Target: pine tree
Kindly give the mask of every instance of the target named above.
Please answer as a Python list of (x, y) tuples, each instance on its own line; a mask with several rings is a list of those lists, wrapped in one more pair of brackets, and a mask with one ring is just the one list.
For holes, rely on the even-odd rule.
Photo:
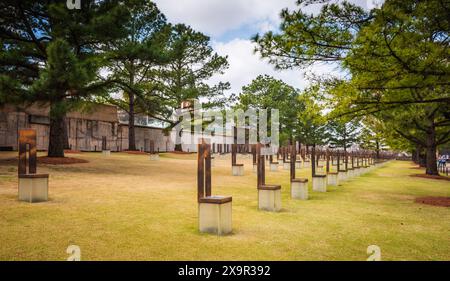
[(113, 80), (120, 95), (112, 95), (107, 98), (107, 102), (116, 105), (127, 113), (128, 117), (128, 134), (129, 150), (136, 150), (135, 129), (135, 116), (145, 113), (156, 113), (159, 104), (156, 94), (157, 89), (154, 82), (154, 78), (155, 67), (164, 64), (168, 58), (166, 51), (170, 29), (163, 14), (159, 11), (155, 4), (147, 0), (135, 0), (127, 2), (131, 15), (131, 20), (124, 25), (126, 32), (126, 36), (107, 45), (108, 58), (109, 64), (107, 69), (110, 74), (106, 79)]
[[(223, 57), (214, 52), (210, 45), (210, 38), (203, 34), (194, 30), (190, 27), (183, 24), (178, 24), (172, 27), (169, 39), (169, 62), (157, 70), (156, 81), (160, 105), (160, 109), (157, 114), (149, 112), (151, 116), (166, 122), (170, 124), (168, 130), (173, 128), (179, 124), (180, 120), (172, 120), (173, 112), (178, 109), (183, 101), (201, 100), (203, 109), (224, 107), (228, 100), (224, 93), (225, 90), (229, 89), (229, 83), (220, 82), (214, 85), (206, 83), (213, 75), (222, 73), (228, 66), (227, 57)], [(175, 150), (181, 150), (181, 145), (176, 145)]]
[(87, 100), (96, 95), (103, 94), (110, 81), (99, 81), (99, 70), (105, 63), (102, 49), (105, 44), (123, 36), (123, 25), (129, 18), (127, 6), (121, 1), (104, 1), (84, 0), (80, 10), (68, 10), (65, 1), (18, 1), (6, 0), (0, 2), (0, 12), (1, 16), (0, 35), (2, 51), (0, 57), (0, 102), (28, 103), (39, 102), (50, 105), (50, 134), (48, 152), (49, 157), (64, 157), (65, 133), (65, 117), (67, 112), (71, 110), (82, 101)]

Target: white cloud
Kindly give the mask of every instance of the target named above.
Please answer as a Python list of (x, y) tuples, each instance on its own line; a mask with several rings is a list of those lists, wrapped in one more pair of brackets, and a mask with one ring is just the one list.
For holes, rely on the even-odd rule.
[(278, 27), (271, 21), (267, 20), (265, 21), (259, 22), (256, 24), (256, 28), (258, 31), (258, 32), (262, 34), (267, 32), (276, 30)]
[(159, 9), (165, 14), (170, 22), (177, 23), (185, 23), (190, 25), (195, 29), (213, 36), (219, 36), (228, 31), (235, 30), (245, 25), (260, 22), (269, 22), (273, 25), (277, 26), (279, 22), (279, 14), (282, 9), (288, 7), (292, 8), (295, 7), (295, 0), (182, 0), (155, 0), (154, 2), (158, 5)]
[[(280, 20), (280, 13), (283, 8), (297, 9), (296, 0), (154, 0), (158, 7), (167, 17), (170, 22), (175, 23), (185, 23), (197, 30), (212, 36), (213, 37), (218, 37), (229, 31), (234, 31), (246, 25), (250, 25), (259, 24), (263, 26), (268, 24), (272, 26), (278, 27)], [(376, 5), (384, 2), (384, 0), (349, 0), (349, 1), (367, 9), (375, 7)], [(306, 12), (317, 14), (323, 4), (314, 4), (301, 8)], [(342, 2), (342, 0), (331, 0), (331, 2)]]
[(227, 43), (213, 42), (213, 47), (219, 55), (228, 56), (230, 67), (223, 75), (217, 75), (212, 78), (210, 82), (215, 84), (219, 81), (227, 81), (231, 83), (231, 93), (240, 93), (242, 86), (249, 84), (251, 81), (259, 75), (266, 74), (282, 80), (288, 84), (297, 88), (302, 89), (308, 86), (309, 82), (305, 78), (304, 73), (312, 72), (317, 75), (335, 73), (333, 67), (329, 65), (318, 65), (304, 71), (298, 69), (278, 71), (274, 69), (273, 65), (269, 64), (266, 60), (261, 59), (259, 55), (253, 52), (255, 46), (254, 43), (249, 40), (239, 39), (235, 39)]
[[(153, 0), (171, 23), (184, 23), (191, 26), (196, 30), (210, 35), (213, 40), (212, 45), (216, 52), (223, 56), (228, 56), (230, 67), (223, 75), (216, 75), (209, 82), (214, 83), (221, 81), (231, 83), (231, 93), (239, 93), (242, 86), (248, 84), (260, 74), (266, 74), (282, 80), (295, 87), (301, 89), (305, 88), (308, 84), (304, 74), (310, 72), (316, 75), (335, 73), (333, 67), (326, 65), (319, 65), (303, 71), (297, 69), (280, 71), (275, 70), (273, 66), (253, 52), (255, 46), (248, 37), (248, 33), (264, 33), (270, 30), (276, 30), (280, 23), (280, 11), (284, 8), (297, 9), (296, 0)], [(303, 10), (312, 13), (317, 13), (322, 5), (312, 5)], [(231, 41), (225, 42), (218, 41), (226, 32)], [(367, 1), (365, 0), (352, 0), (356, 1)]]

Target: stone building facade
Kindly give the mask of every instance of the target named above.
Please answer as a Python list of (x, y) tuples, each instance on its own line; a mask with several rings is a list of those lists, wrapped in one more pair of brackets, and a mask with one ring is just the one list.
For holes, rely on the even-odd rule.
[[(68, 113), (66, 119), (69, 145), (72, 150), (89, 151), (100, 151), (102, 148), (102, 138), (106, 136), (107, 144), (107, 148), (113, 151), (122, 151), (128, 149), (128, 125), (119, 120), (119, 116), (118, 109), (114, 106), (99, 104), (92, 104), (82, 110)], [(6, 105), (0, 108), (0, 150), (17, 150), (18, 134), (18, 130), (26, 128), (32, 128), (37, 130), (37, 150), (48, 150), (49, 134), (49, 106), (44, 104), (34, 104), (28, 107), (11, 105)], [(150, 140), (154, 141), (156, 152), (173, 151), (175, 147), (175, 132), (164, 133), (163, 129), (155, 127), (136, 125), (136, 147), (143, 151), (149, 151), (150, 147)], [(192, 152), (196, 151), (196, 145), (192, 142), (202, 137), (189, 133), (184, 133), (181, 138), (183, 150)], [(218, 135), (211, 138), (211, 143), (226, 143), (231, 144), (233, 140), (233, 136), (228, 136)]]

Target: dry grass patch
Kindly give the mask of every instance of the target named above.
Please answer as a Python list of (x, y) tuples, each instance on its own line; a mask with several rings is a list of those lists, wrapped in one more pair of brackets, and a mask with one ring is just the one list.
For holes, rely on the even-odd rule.
[[(0, 158), (0, 260), (65, 260), (68, 256), (65, 251), (68, 245), (75, 244), (81, 247), (83, 260), (326, 260), (365, 260), (367, 246), (375, 244), (381, 247), (383, 260), (450, 260), (449, 223), (450, 209), (413, 203), (413, 198), (423, 196), (450, 196), (450, 182), (409, 177), (414, 172), (408, 162), (394, 162), (361, 177), (350, 180), (337, 187), (331, 187), (326, 194), (310, 192), (311, 198), (307, 201), (291, 200), (289, 194), (289, 172), (281, 169), (277, 172), (267, 172), (267, 183), (282, 184), (282, 199), (283, 211), (279, 213), (262, 212), (257, 209), (256, 176), (252, 171), (251, 158), (239, 158), (239, 163), (245, 163), (245, 177), (231, 177), (231, 159), (216, 156), (213, 171), (213, 194), (233, 196), (233, 235), (222, 237), (199, 233), (197, 227), (196, 182), (196, 154), (160, 153), (160, 161), (150, 161), (148, 155), (134, 155), (123, 153), (113, 153), (108, 157), (98, 153), (81, 153), (76, 157), (90, 162), (64, 166), (40, 165), (37, 172), (50, 174), (50, 202), (31, 204), (17, 201), (17, 170), (14, 163), (1, 160), (14, 157), (16, 153), (2, 152)], [(298, 177), (309, 177), (310, 169), (298, 170)]]

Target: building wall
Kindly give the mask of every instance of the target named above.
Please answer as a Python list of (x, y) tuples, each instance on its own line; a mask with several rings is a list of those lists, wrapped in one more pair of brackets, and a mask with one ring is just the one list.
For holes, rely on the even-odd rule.
[[(10, 147), (15, 150), (17, 149), (18, 135), (17, 133), (19, 129), (28, 127), (27, 121), (27, 117), (25, 113), (11, 111), (9, 110), (0, 111), (0, 148), (6, 148)], [(38, 138), (38, 142), (40, 141), (41, 134)]]
[[(154, 149), (161, 152), (166, 151), (173, 151), (175, 146), (170, 137), (165, 135), (162, 129), (155, 128), (141, 127), (135, 127), (135, 132), (136, 148), (143, 151), (150, 151), (150, 141), (153, 140), (154, 142)], [(119, 137), (118, 135), (119, 143), (119, 150), (128, 150), (128, 125), (119, 125)]]
[[(72, 150), (91, 151), (100, 151), (102, 148), (102, 137), (105, 136), (107, 141), (107, 148), (113, 151), (122, 151), (128, 149), (128, 126), (124, 124), (120, 124), (118, 120), (117, 110), (115, 107), (106, 105), (93, 105), (84, 111), (68, 113), (66, 119), (69, 141), (69, 145)], [(49, 107), (44, 105), (34, 105), (27, 107), (21, 107), (6, 105), (0, 109), (0, 149), (8, 149), (17, 150), (18, 134), (18, 130), (28, 128), (36, 129), (37, 133), (37, 150), (47, 150), (49, 139), (49, 121), (48, 119)], [(150, 141), (154, 141), (156, 152), (173, 151), (175, 147), (175, 131), (165, 134), (162, 129), (136, 126), (136, 148), (143, 151), (149, 151)], [(196, 152), (197, 148), (196, 141), (204, 136), (185, 132), (181, 138), (183, 151)], [(226, 143), (231, 144), (234, 139), (230, 136), (220, 136), (206, 137), (210, 143)]]
[[(72, 112), (68, 114), (66, 120), (68, 135), (69, 146), (74, 150), (91, 151), (100, 151), (102, 148), (102, 137), (105, 136), (107, 140), (107, 148), (113, 151), (119, 151), (128, 149), (128, 129), (127, 125), (119, 124), (117, 114), (117, 110), (114, 106), (100, 105), (96, 105), (81, 112)], [(0, 109), (0, 148), (7, 149), (17, 150), (18, 137), (18, 130), (28, 128), (36, 129), (37, 133), (37, 150), (48, 150), (49, 135), (48, 114), (49, 110), (48, 106), (42, 105), (34, 105), (25, 108), (8, 105)], [(138, 148), (148, 152), (151, 139), (155, 142), (155, 149), (160, 151), (173, 150), (174, 146), (169, 137), (164, 135), (162, 129), (143, 127), (136, 127), (136, 144)]]
[(107, 149), (116, 150), (118, 139), (117, 141), (118, 133), (118, 122), (111, 122), (95, 120), (72, 118), (67, 118), (67, 126), (69, 142), (69, 146), (74, 150), (91, 151), (98, 151), (102, 150), (102, 139), (105, 135), (107, 142)]
[[(207, 143), (214, 144), (232, 144), (233, 142), (233, 137), (231, 136), (218, 135), (212, 136), (207, 136), (200, 134), (193, 134), (188, 132), (186, 133), (182, 133), (181, 140), (183, 151), (190, 152), (197, 152), (197, 144), (199, 140), (199, 139), (203, 138), (205, 139)], [(171, 135), (171, 137), (174, 141), (176, 132), (172, 130)]]

